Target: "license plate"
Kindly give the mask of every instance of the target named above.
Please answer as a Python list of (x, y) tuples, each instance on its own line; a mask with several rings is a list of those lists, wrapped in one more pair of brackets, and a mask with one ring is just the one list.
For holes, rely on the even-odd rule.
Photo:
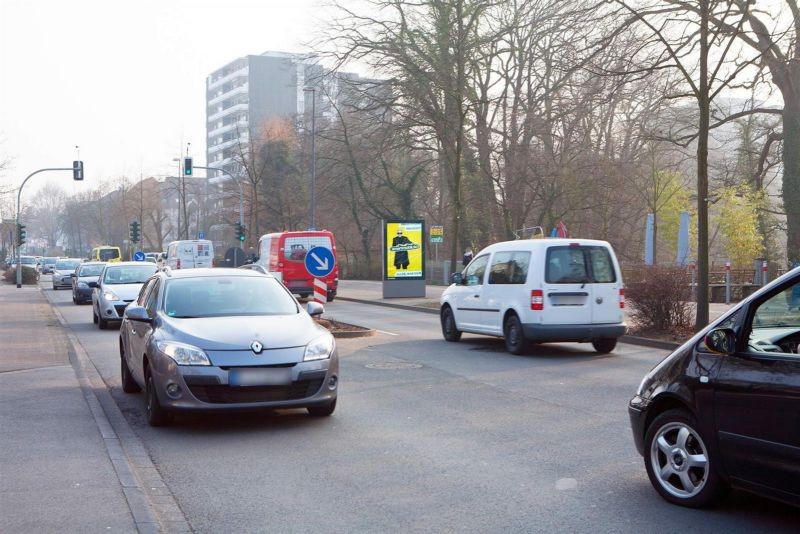
[(229, 385), (238, 387), (255, 386), (288, 385), (291, 381), (291, 368), (266, 368), (262, 369), (236, 369), (229, 371), (228, 379)]

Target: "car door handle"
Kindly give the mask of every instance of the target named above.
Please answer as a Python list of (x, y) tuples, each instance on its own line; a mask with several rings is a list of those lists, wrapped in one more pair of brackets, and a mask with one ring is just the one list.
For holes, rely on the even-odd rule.
[(476, 298), (480, 298), (480, 294), (474, 294), (473, 297)]

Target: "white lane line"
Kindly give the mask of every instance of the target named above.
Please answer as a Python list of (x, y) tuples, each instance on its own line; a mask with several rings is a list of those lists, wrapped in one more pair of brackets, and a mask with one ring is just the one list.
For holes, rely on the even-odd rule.
[(386, 331), (376, 329), (376, 331), (380, 333), (385, 334), (392, 336), (398, 336), (399, 334), (394, 333)]

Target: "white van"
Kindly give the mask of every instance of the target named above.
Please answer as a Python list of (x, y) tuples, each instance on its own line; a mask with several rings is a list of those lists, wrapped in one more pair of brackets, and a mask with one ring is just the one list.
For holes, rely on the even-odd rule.
[(164, 259), (161, 265), (174, 269), (179, 269), (213, 267), (214, 250), (212, 242), (208, 240), (182, 240), (171, 242), (168, 246), (167, 251), (162, 255)]
[(624, 287), (618, 262), (610, 244), (604, 241), (581, 239), (548, 239), (510, 241), (494, 244), (480, 251), (463, 271), (453, 275), (453, 284), (443, 292), (440, 302), (440, 314), (443, 336), (447, 341), (459, 341), (462, 331), (504, 337), (507, 350), (514, 354), (523, 354), (531, 342), (591, 342), (597, 352), (608, 353), (614, 349), (618, 338), (626, 333), (627, 327), (624, 321)]

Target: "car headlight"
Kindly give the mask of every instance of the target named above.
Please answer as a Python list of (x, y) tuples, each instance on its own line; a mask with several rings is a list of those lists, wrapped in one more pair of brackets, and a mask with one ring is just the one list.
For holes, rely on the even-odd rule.
[(88, 288), (88, 284), (85, 282), (78, 282), (77, 286), (80, 288)]
[(304, 361), (324, 360), (330, 358), (334, 348), (334, 339), (332, 335), (328, 334), (315, 339), (306, 346), (304, 356)]
[(203, 350), (191, 345), (175, 342), (166, 342), (162, 341), (157, 343), (158, 350), (175, 361), (178, 365), (201, 365), (210, 366), (211, 364), (206, 354)]
[(105, 290), (103, 293), (104, 300), (105, 299), (110, 301), (114, 301), (121, 300), (114, 292), (109, 290)]

